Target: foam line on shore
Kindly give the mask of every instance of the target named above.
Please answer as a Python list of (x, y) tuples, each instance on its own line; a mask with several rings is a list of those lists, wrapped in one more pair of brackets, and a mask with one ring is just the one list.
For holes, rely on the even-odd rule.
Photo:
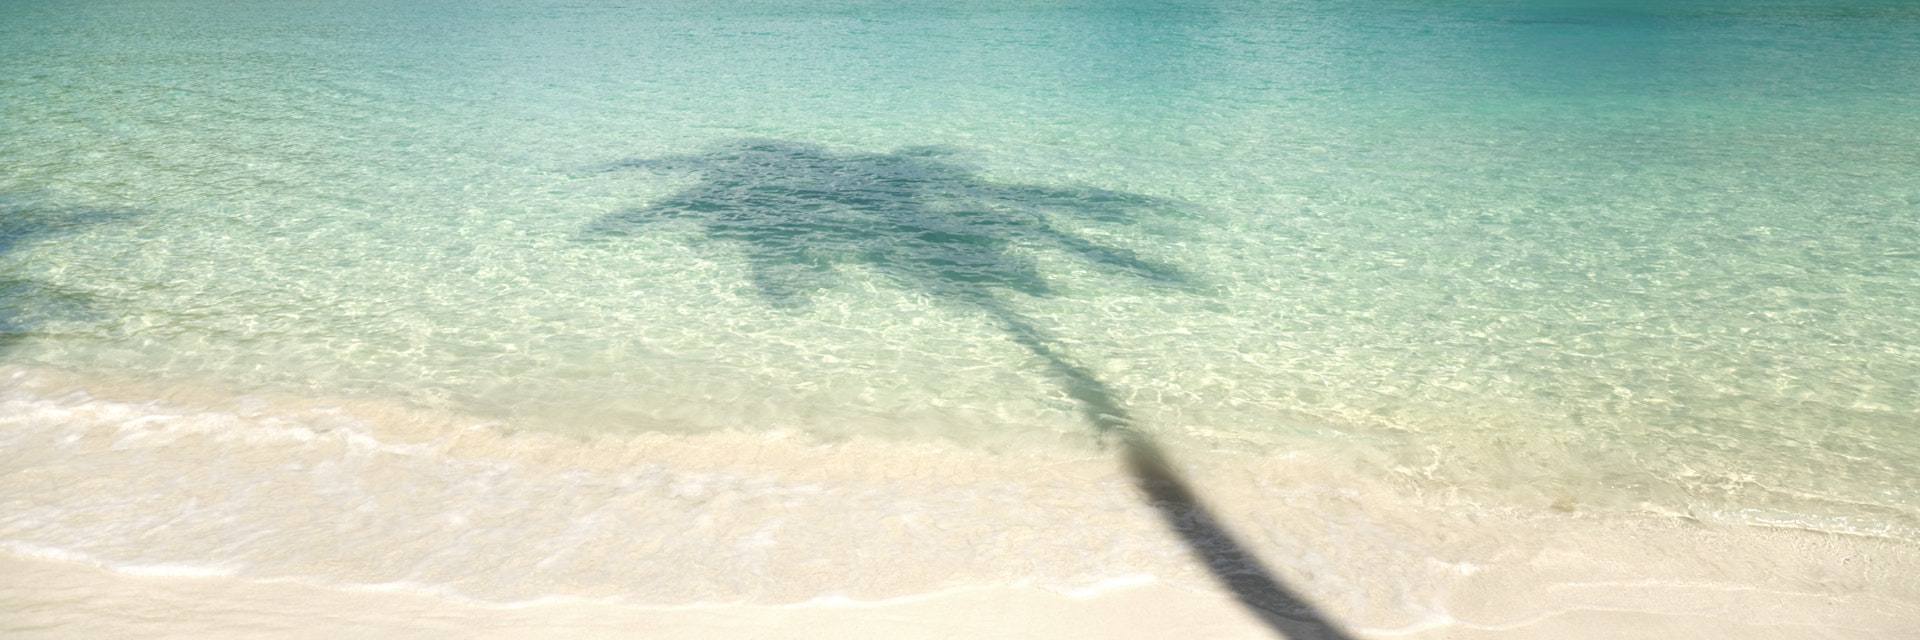
[[(931, 442), (821, 441), (780, 433), (646, 434), (587, 442), (539, 433), (509, 433), (491, 424), (376, 402), (183, 393), (150, 395), (62, 386), (56, 374), (16, 371), (0, 400), (0, 447), (7, 455), (0, 546), (57, 566), (99, 565), (124, 580), (212, 580), (435, 599), (453, 605), (519, 608), (602, 607), (652, 611), (741, 607), (764, 612), (788, 607), (903, 606), (956, 593), (1049, 593), (1050, 602), (1170, 589), (1212, 602), (1227, 597), (1186, 543), (1169, 531), (1109, 453), (1068, 448), (998, 453)], [(1471, 625), (1492, 632), (1615, 612), (1760, 620), (1821, 625), (1838, 610), (1872, 628), (1913, 627), (1920, 588), (1899, 576), (1920, 573), (1914, 545), (1899, 539), (1744, 526), (1645, 513), (1563, 513), (1424, 496), (1340, 466), (1341, 458), (1302, 451), (1286, 458), (1174, 449), (1169, 453), (1200, 498), (1255, 559), (1326, 614), (1361, 635), (1416, 635)]]

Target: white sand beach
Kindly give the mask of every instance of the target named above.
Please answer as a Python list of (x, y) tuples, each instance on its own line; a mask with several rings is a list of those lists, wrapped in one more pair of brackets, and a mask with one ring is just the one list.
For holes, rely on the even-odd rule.
[[(542, 434), (503, 435), (484, 425), (392, 407), (250, 397), (217, 404), (183, 391), (139, 402), (47, 387), (56, 376), (15, 370), (0, 426), (7, 449), (0, 534), (10, 541), (0, 591), (0, 631), (9, 637), (324, 637), (875, 637), (1272, 637), (1278, 629), (1243, 606), (1127, 480), (1117, 459), (1090, 451), (1005, 454), (875, 441), (818, 442), (760, 434), (650, 435), (586, 442)], [(1213, 451), (1201, 465), (1177, 462), (1186, 482), (1264, 571), (1355, 638), (1900, 637), (1920, 621), (1920, 552), (1900, 540), (1711, 522), (1662, 514), (1627, 515), (1487, 508), (1449, 497), (1409, 495), (1304, 457), (1277, 461)]]

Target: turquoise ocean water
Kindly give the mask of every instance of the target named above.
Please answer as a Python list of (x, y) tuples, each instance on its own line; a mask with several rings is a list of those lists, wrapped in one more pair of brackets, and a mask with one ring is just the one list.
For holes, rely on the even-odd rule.
[[(335, 2), (0, 2), (0, 361), (18, 372), (60, 372), (83, 390), (118, 381), (390, 404), (466, 416), (504, 431), (568, 435), (767, 433), (1006, 451), (1094, 451), (1087, 404), (1110, 403), (1195, 465), (1214, 451), (1269, 457), (1309, 449), (1411, 492), (1464, 494), (1472, 504), (1585, 513), (1658, 513), (1920, 540), (1920, 4), (1894, 1), (1466, 2), (646, 1)], [(53, 547), (43, 517), (10, 521), (14, 538)]]

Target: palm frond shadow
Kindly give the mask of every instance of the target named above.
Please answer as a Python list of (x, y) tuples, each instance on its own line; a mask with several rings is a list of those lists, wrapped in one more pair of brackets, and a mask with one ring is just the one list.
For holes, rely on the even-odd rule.
[(40, 330), (48, 319), (85, 315), (93, 308), (93, 298), (87, 294), (50, 284), (21, 274), (21, 265), (5, 258), (37, 243), (80, 232), (96, 226), (118, 223), (136, 216), (132, 211), (79, 207), (53, 207), (33, 200), (21, 201), (0, 197), (0, 348), (16, 345)]
[(719, 144), (697, 153), (620, 161), (600, 169), (670, 172), (694, 177), (695, 183), (647, 206), (611, 214), (589, 225), (582, 237), (597, 240), (636, 234), (659, 220), (693, 221), (709, 240), (727, 245), (747, 259), (756, 293), (771, 306), (797, 310), (810, 305), (812, 294), (840, 285), (838, 265), (857, 263), (907, 290), (924, 292), (940, 302), (990, 317), (1012, 341), (1045, 361), (1049, 376), (1078, 404), (1084, 420), (1109, 446), (1118, 446), (1127, 472), (1147, 500), (1224, 587), (1282, 637), (1340, 640), (1349, 637), (1304, 599), (1287, 588), (1216, 519), (1107, 385), (1064, 352), (1060, 342), (1016, 309), (1009, 297), (1055, 295), (1030, 251), (1053, 251), (1077, 258), (1109, 274), (1171, 287), (1191, 287), (1196, 278), (1181, 268), (1066, 231), (1068, 221), (1123, 225), (1145, 216), (1176, 215), (1185, 209), (1178, 202), (1123, 192), (998, 183), (943, 159), (941, 149), (921, 148), (885, 153), (848, 153), (784, 140), (744, 139)]

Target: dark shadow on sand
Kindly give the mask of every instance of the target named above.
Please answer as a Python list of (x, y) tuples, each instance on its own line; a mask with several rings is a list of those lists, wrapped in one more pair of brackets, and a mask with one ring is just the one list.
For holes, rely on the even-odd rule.
[(752, 139), (723, 143), (694, 154), (627, 160), (607, 165), (606, 170), (633, 169), (681, 173), (697, 182), (649, 206), (615, 213), (593, 223), (584, 236), (599, 239), (635, 234), (656, 221), (674, 219), (696, 222), (708, 239), (725, 243), (748, 259), (757, 294), (777, 308), (800, 309), (811, 303), (811, 294), (840, 284), (837, 265), (858, 263), (905, 289), (925, 293), (946, 304), (990, 317), (1010, 339), (1045, 361), (1050, 376), (1077, 403), (1085, 421), (1110, 445), (1119, 447), (1130, 476), (1164, 520), (1227, 589), (1280, 636), (1295, 639), (1348, 639), (1348, 635), (1272, 575), (1209, 511), (1105, 383), (1061, 350), (1061, 343), (1014, 308), (1006, 295), (1053, 296), (1030, 251), (1064, 252), (1106, 272), (1174, 287), (1188, 287), (1194, 279), (1182, 269), (1060, 229), (1066, 221), (1127, 224), (1143, 216), (1176, 214), (1182, 207), (1169, 200), (1099, 189), (1071, 189), (993, 182), (945, 159), (939, 149), (911, 149), (888, 153), (845, 153), (796, 142)]

